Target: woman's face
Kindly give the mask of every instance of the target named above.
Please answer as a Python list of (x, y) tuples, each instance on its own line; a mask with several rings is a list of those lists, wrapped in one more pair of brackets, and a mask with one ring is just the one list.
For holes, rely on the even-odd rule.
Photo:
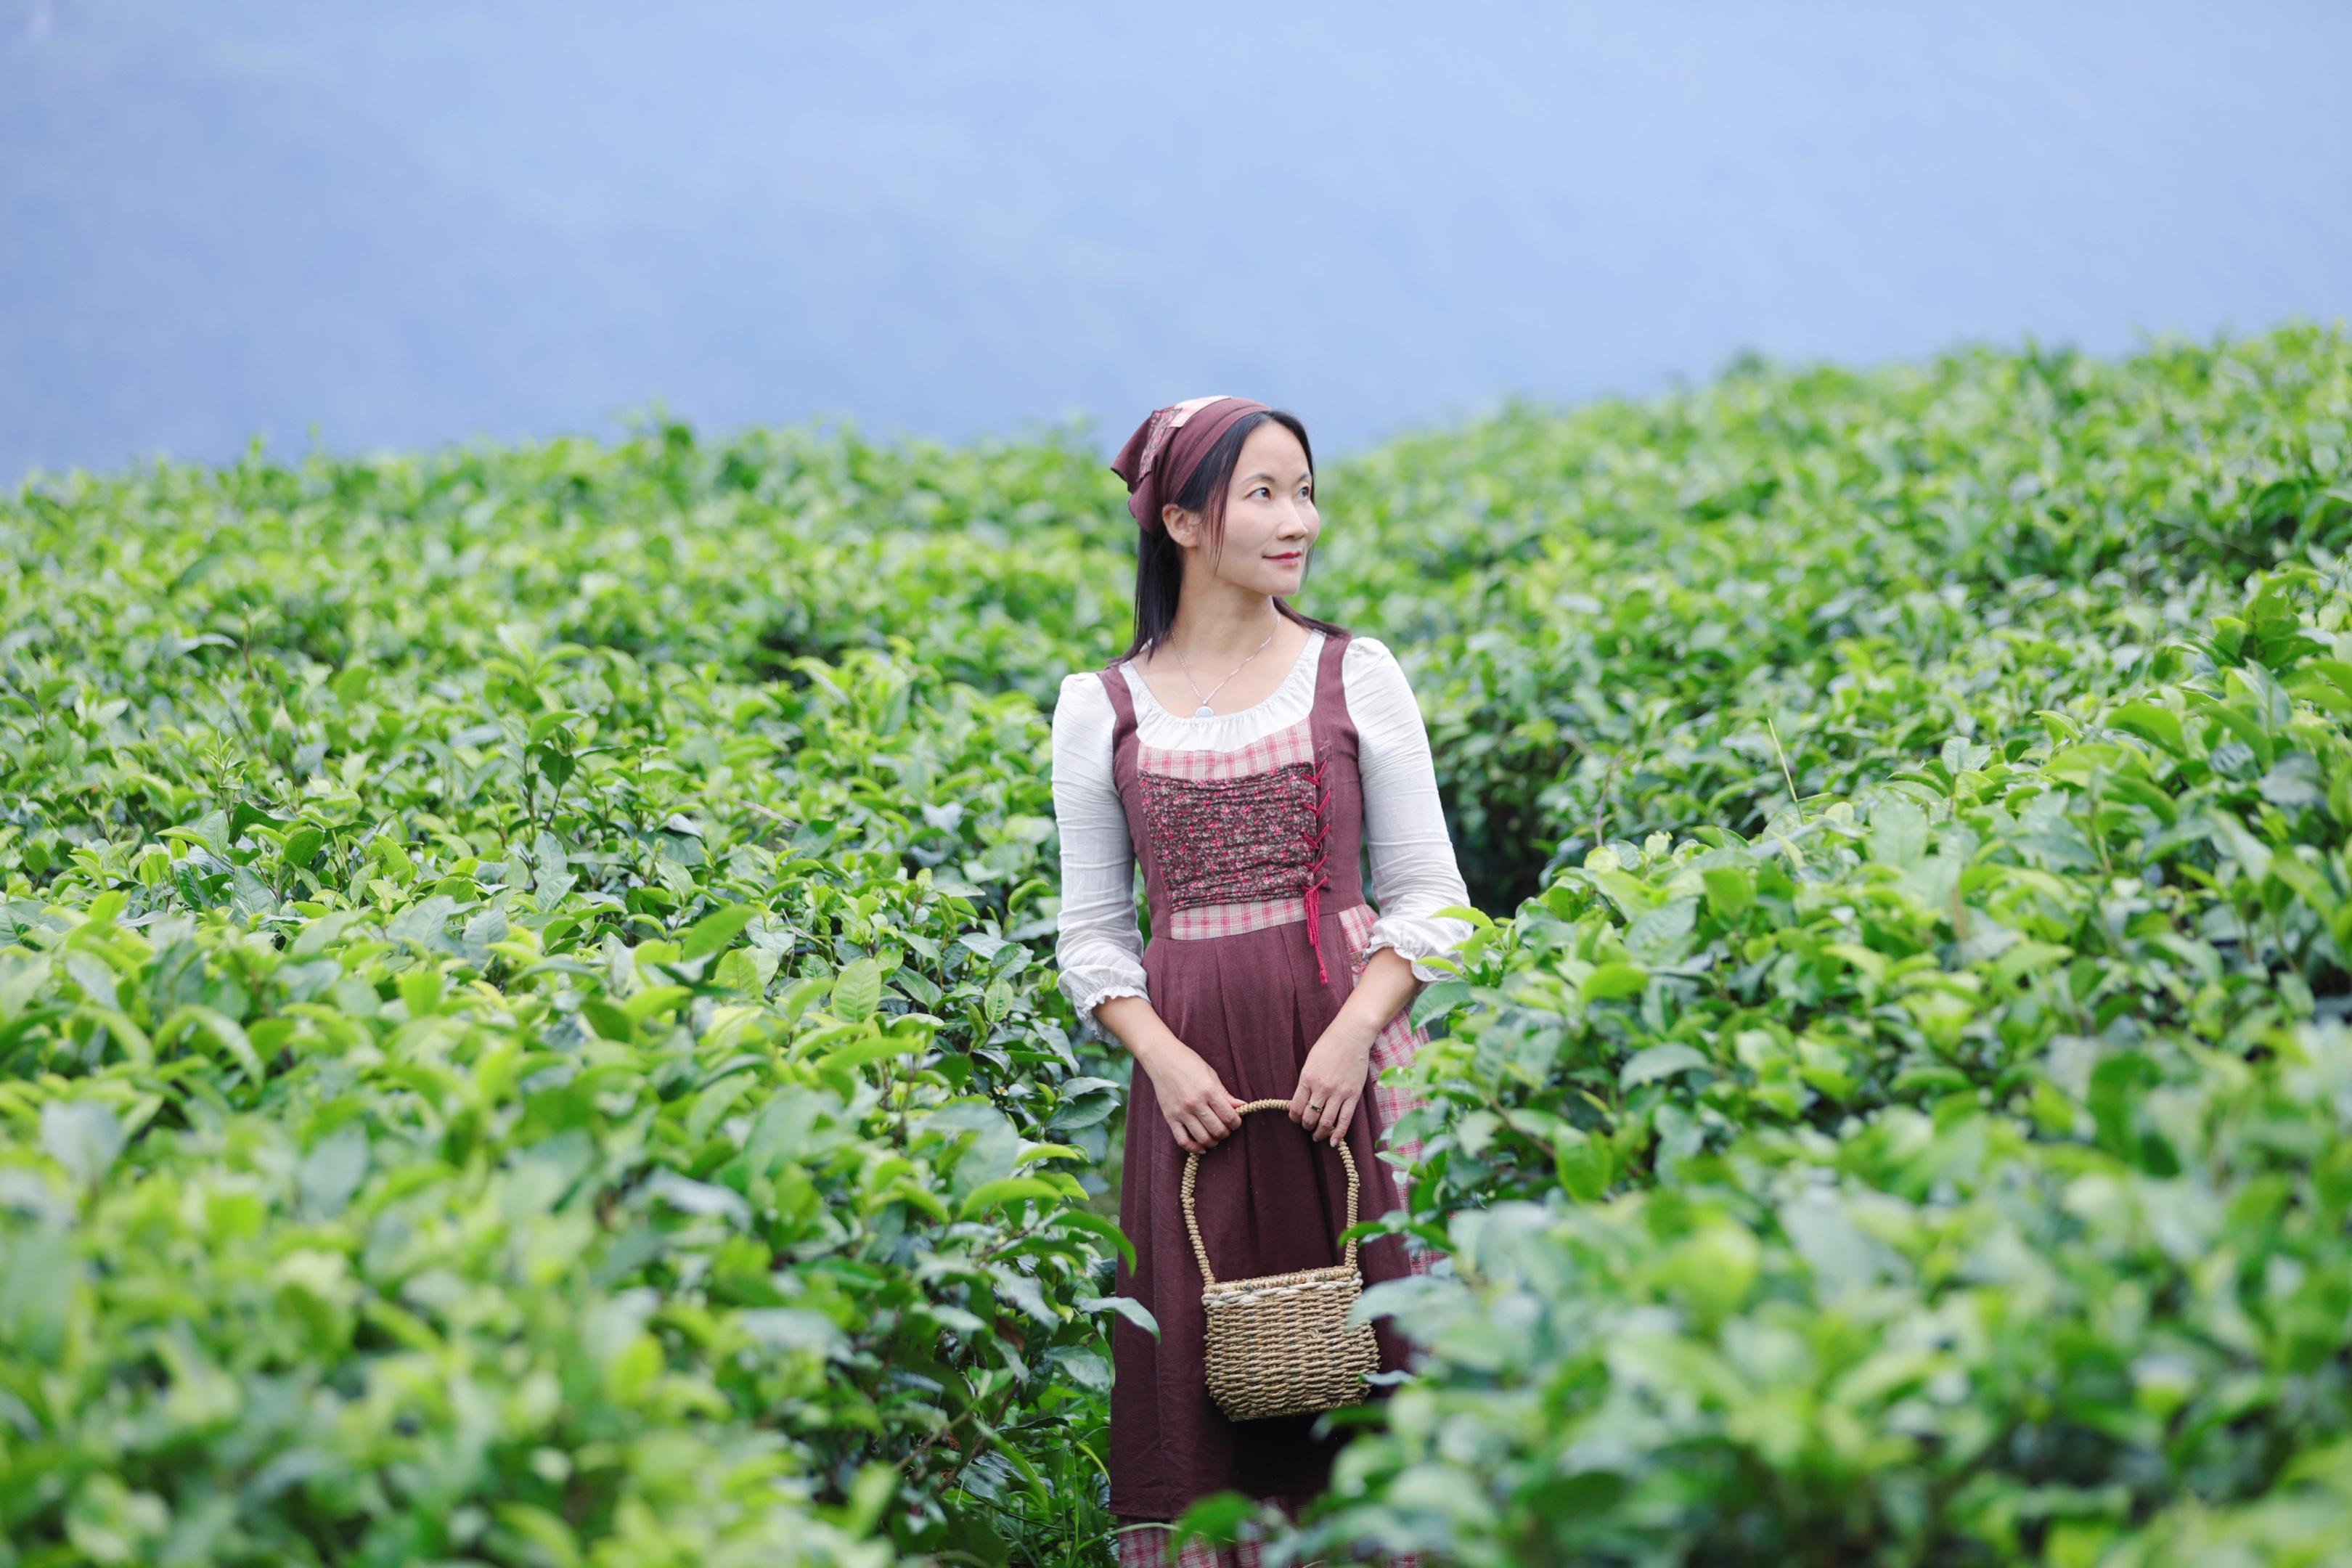
[[(1224, 500), (1223, 550), (1205, 550), (1190, 564), (1221, 580), (1254, 593), (1281, 597), (1294, 595), (1302, 586), (1309, 552), (1320, 529), (1307, 453), (1296, 437), (1278, 422), (1268, 420), (1252, 430), (1242, 447)], [(1205, 546), (1205, 528), (1200, 519), (1179, 512), (1168, 520), (1178, 542), (1192, 547)]]

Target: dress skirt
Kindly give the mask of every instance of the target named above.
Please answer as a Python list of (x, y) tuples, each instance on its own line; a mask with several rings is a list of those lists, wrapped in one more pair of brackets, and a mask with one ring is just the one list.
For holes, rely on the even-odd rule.
[[(1233, 1423), (1219, 1411), (1205, 1387), (1203, 1283), (1184, 1225), (1178, 1194), (1186, 1158), (1160, 1113), (1150, 1078), (1138, 1068), (1131, 1075), (1122, 1182), (1121, 1228), (1138, 1251), (1133, 1267), (1121, 1266), (1118, 1289), (1148, 1306), (1161, 1327), (1159, 1341), (1124, 1320), (1116, 1321), (1110, 1449), (1111, 1511), (1128, 1519), (1172, 1520), (1203, 1497), (1230, 1489), (1258, 1498), (1299, 1498), (1324, 1490), (1337, 1441), (1314, 1437), (1315, 1415)], [(1240, 1099), (1290, 1098), (1310, 1049), (1338, 1012), (1353, 981), (1347, 926), (1336, 919), (1322, 925), (1325, 983), (1297, 924), (1199, 941), (1154, 941), (1144, 954), (1151, 997), (1161, 1016)], [(1339, 1237), (1345, 1226), (1346, 1170), (1336, 1150), (1316, 1143), (1281, 1111), (1248, 1115), (1239, 1131), (1202, 1158), (1194, 1203), (1209, 1259), (1222, 1279), (1331, 1267), (1340, 1261)], [(1380, 1160), (1370, 1082), (1348, 1133), (1360, 1184), (1360, 1218), (1373, 1218), (1400, 1206), (1391, 1168)], [(1360, 1245), (1358, 1262), (1368, 1285), (1410, 1272), (1399, 1239), (1383, 1237)], [(1401, 1370), (1404, 1346), (1379, 1324), (1382, 1370)]]

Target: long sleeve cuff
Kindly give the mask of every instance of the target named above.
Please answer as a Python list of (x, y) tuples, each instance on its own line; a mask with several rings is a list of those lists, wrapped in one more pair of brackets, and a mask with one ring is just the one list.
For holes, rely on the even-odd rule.
[(1410, 961), (1415, 977), (1426, 983), (1454, 977), (1449, 971), (1433, 966), (1425, 961), (1437, 957), (1458, 963), (1458, 949), (1472, 932), (1470, 923), (1457, 918), (1395, 916), (1377, 920), (1367, 942), (1366, 954), (1386, 948), (1392, 949)]
[(1115, 1044), (1114, 1037), (1097, 1021), (1095, 1010), (1106, 1001), (1123, 996), (1149, 997), (1144, 976), (1139, 967), (1129, 972), (1126, 966), (1090, 965), (1063, 970), (1058, 978), (1059, 986), (1077, 1015), (1084, 1033), (1090, 1039)]

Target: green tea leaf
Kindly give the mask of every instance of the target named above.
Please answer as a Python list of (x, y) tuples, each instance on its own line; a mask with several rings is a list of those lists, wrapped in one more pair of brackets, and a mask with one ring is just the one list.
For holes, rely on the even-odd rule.
[(682, 945), (681, 957), (689, 962), (707, 957), (728, 947), (749, 921), (762, 911), (747, 903), (726, 906), (698, 921), (688, 932)]
[(959, 1217), (969, 1218), (995, 1206), (1034, 1199), (1055, 1200), (1060, 1195), (1053, 1184), (1034, 1177), (1007, 1177), (985, 1183), (967, 1194), (959, 1207)]
[(1160, 1331), (1155, 1317), (1138, 1301), (1125, 1296), (1086, 1297), (1072, 1303), (1081, 1311), (1094, 1313), (1111, 1310), (1158, 1340), (1160, 1336)]
[(1640, 966), (1623, 963), (1612, 963), (1597, 966), (1580, 984), (1580, 994), (1586, 1002), (1626, 997), (1639, 994), (1648, 984), (1648, 973)]
[(881, 973), (877, 963), (871, 958), (860, 960), (844, 968), (835, 978), (831, 990), (831, 1012), (848, 1022), (861, 1022), (873, 1015), (878, 1005), (881, 993)]
[(2187, 742), (2178, 716), (2167, 710), (2144, 702), (2126, 703), (2110, 715), (2107, 721), (2113, 727), (2125, 730), (2162, 747), (2178, 758), (2188, 754)]

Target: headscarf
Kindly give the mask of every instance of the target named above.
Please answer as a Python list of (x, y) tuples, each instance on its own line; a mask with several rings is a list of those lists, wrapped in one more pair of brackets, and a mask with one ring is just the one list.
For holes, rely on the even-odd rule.
[(1174, 500), (1194, 476), (1200, 463), (1222, 436), (1242, 418), (1267, 409), (1263, 404), (1228, 395), (1192, 399), (1156, 410), (1136, 430), (1109, 466), (1129, 487), (1129, 510), (1145, 532), (1161, 531), (1163, 506)]

